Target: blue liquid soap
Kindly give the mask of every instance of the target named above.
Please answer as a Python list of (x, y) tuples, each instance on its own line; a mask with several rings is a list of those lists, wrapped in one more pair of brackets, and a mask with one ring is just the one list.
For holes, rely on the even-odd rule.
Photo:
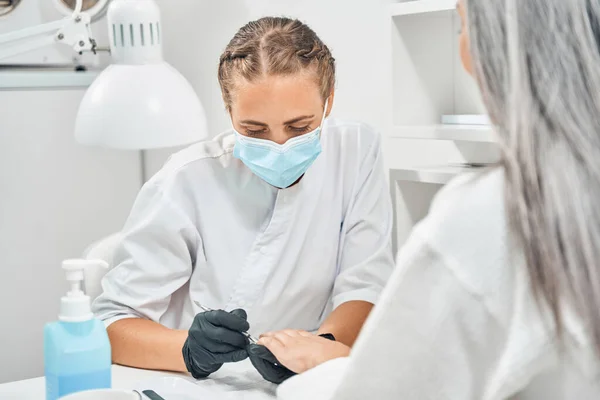
[(79, 283), (83, 278), (83, 268), (92, 261), (78, 260), (68, 260), (63, 263), (63, 267), (67, 272), (67, 278), (71, 283), (72, 290), (66, 296), (61, 299), (61, 310), (59, 321), (47, 324), (44, 330), (44, 356), (46, 387), (46, 400), (56, 400), (69, 394), (86, 390), (111, 388), (111, 351), (109, 339), (103, 323), (94, 318), (90, 310), (90, 300), (79, 288)]

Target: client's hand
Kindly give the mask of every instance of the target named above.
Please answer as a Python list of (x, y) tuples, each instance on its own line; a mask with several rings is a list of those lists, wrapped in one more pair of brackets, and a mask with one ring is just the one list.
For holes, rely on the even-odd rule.
[(258, 343), (266, 347), (270, 350), (279, 362), (290, 370), (296, 373), (301, 373), (313, 368), (329, 360), (342, 357), (347, 357), (350, 353), (350, 347), (335, 341), (303, 331), (291, 330), (284, 330), (262, 335)]

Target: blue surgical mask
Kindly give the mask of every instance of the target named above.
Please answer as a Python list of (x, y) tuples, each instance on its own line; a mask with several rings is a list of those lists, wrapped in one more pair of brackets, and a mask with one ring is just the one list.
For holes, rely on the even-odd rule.
[(319, 127), (313, 131), (291, 139), (281, 145), (268, 140), (247, 137), (234, 130), (236, 139), (233, 156), (239, 159), (256, 175), (271, 185), (278, 188), (287, 188), (299, 179), (313, 163), (322, 151), (320, 137), (323, 123), (327, 109), (327, 102), (323, 118)]

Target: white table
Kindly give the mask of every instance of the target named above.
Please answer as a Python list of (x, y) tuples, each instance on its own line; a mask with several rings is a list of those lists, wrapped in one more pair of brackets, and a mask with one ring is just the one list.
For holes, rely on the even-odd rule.
[[(185, 379), (206, 390), (210, 390), (214, 395), (211, 399), (275, 400), (275, 390), (276, 386), (263, 380), (252, 367), (248, 360), (240, 363), (224, 365), (220, 370), (213, 374), (207, 380), (195, 381), (189, 375), (156, 371), (141, 370), (119, 366), (113, 366), (112, 373), (112, 386), (119, 389), (153, 389), (151, 382), (158, 382), (164, 378), (180, 378)], [(0, 400), (45, 400), (45, 379), (41, 377), (9, 383), (0, 384)]]

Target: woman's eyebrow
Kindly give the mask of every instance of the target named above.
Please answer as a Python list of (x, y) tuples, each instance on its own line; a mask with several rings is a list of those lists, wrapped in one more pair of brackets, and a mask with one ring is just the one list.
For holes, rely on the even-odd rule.
[(267, 127), (269, 125), (265, 123), (252, 120), (243, 120), (239, 122), (242, 124), (247, 124), (252, 125), (263, 126)]
[(304, 115), (306, 116), (301, 116), (284, 122), (284, 125), (288, 125), (291, 124), (307, 119), (314, 118), (314, 115)]

